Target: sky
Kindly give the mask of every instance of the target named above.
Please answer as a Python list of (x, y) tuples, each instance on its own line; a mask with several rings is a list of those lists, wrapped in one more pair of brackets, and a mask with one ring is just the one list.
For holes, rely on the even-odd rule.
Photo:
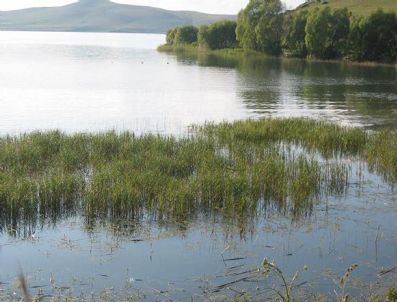
[[(210, 13), (231, 14), (235, 14), (248, 3), (248, 0), (111, 0), (115, 2), (130, 4), (151, 6), (165, 8), (163, 9), (178, 10), (189, 10), (200, 11)], [(9, 10), (26, 8), (30, 7), (53, 6), (59, 6), (75, 2), (77, 0), (0, 0), (0, 10)], [(288, 8), (293, 8), (303, 2), (303, 0), (284, 0)]]

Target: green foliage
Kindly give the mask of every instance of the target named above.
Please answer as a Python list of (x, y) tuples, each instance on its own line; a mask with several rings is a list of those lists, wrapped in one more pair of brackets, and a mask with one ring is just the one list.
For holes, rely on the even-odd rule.
[(171, 29), (167, 31), (166, 36), (166, 43), (169, 45), (173, 45), (175, 41), (175, 36), (178, 28), (173, 28), (175, 29)]
[(397, 300), (397, 290), (393, 288), (389, 290), (387, 294), (387, 302), (396, 302)]
[(208, 25), (203, 25), (199, 27), (198, 36), (198, 42), (199, 46), (202, 46), (209, 47), (207, 41), (209, 40), (208, 33)]
[(308, 54), (313, 57), (323, 59), (336, 59), (342, 57), (346, 51), (350, 25), (349, 13), (346, 9), (331, 11), (330, 7), (319, 10), (315, 10), (310, 13), (308, 17), (305, 30), (306, 34), (305, 40)]
[[(36, 216), (56, 218), (59, 214), (73, 212), (81, 205), (86, 217), (92, 220), (97, 219), (138, 218), (144, 213), (165, 219), (183, 219), (190, 215), (215, 212), (220, 209), (225, 217), (238, 219), (256, 215), (259, 210), (271, 205), (296, 217), (307, 214), (312, 208), (314, 202), (330, 194), (341, 194), (349, 187), (349, 164), (338, 160), (344, 155), (367, 162), (372, 170), (384, 176), (391, 183), (397, 182), (397, 135), (392, 132), (368, 133), (361, 129), (347, 128), (328, 123), (303, 119), (267, 119), (196, 127), (189, 138), (178, 138), (149, 135), (138, 137), (130, 133), (115, 133), (66, 135), (59, 132), (35, 133), (18, 137), (0, 137), (0, 215), (7, 225), (22, 215), (34, 221)], [(295, 153), (296, 147), (303, 148), (304, 154)], [(325, 164), (319, 158), (320, 153), (324, 159), (333, 159)]]
[(256, 33), (257, 45), (259, 51), (276, 56), (281, 54), (281, 42), (283, 23), (283, 16), (280, 14), (276, 14), (270, 18), (266, 15), (262, 16), (255, 30)]
[(352, 28), (350, 34), (350, 54), (352, 59), (362, 61), (377, 61), (388, 62), (395, 61), (397, 56), (397, 18), (395, 12), (389, 13), (383, 12), (382, 10), (378, 10), (367, 17), (363, 17), (355, 20), (352, 24)]
[(196, 47), (199, 45), (215, 50), (216, 49), (233, 48), (237, 46), (236, 35), (236, 29), (237, 25), (236, 22), (224, 20), (208, 25), (204, 25), (199, 28), (192, 26), (179, 27), (172, 29), (167, 32), (166, 40), (167, 42), (166, 46), (179, 46), (190, 45)]
[(288, 19), (289, 18), (285, 18), (284, 27), (285, 34), (283, 40), (283, 48), (285, 53), (292, 56), (297, 57), (302, 57), (300, 58), (306, 57), (307, 51), (305, 41), (306, 33), (305, 31), (308, 14), (309, 13), (304, 10), (298, 12)]
[(253, 1), (250, 1), (247, 7), (239, 12), (238, 16), (236, 32), (236, 37), (238, 42), (240, 46), (246, 50), (248, 49), (253, 50), (257, 49), (256, 42), (256, 35), (255, 31), (256, 23), (254, 23), (259, 21), (257, 14), (252, 13), (251, 15), (249, 14), (250, 6), (252, 6)]
[(359, 61), (363, 60), (365, 50), (364, 47), (365, 47), (363, 42), (364, 38), (364, 34), (363, 27), (362, 25), (365, 21), (363, 17), (358, 17), (360, 18), (356, 18), (352, 21), (349, 36), (349, 46), (348, 57), (353, 60), (355, 61)]
[(177, 27), (173, 41), (173, 44), (191, 44), (198, 41), (198, 28), (193, 26), (185, 26), (181, 27)]
[(328, 8), (313, 11), (309, 14), (305, 11), (299, 11), (292, 16), (282, 14), (282, 6), (280, 0), (251, 0), (245, 9), (239, 13), (236, 32), (239, 43), (245, 49), (251, 49), (273, 55), (279, 55), (282, 51), (282, 45), (285, 53), (299, 57), (305, 57), (308, 52), (310, 56), (325, 59), (334, 59), (342, 57), (346, 52), (347, 48), (347, 44), (350, 27), (350, 17), (347, 9), (341, 9), (332, 11)]
[(246, 8), (240, 11), (237, 22), (229, 21), (221, 21), (208, 25), (203, 25), (198, 29), (192, 26), (178, 27), (167, 32), (167, 44), (164, 49), (176, 50), (176, 47), (201, 46), (213, 50), (240, 47), (245, 51), (252, 50), (276, 56), (282, 53), (288, 56), (301, 57), (309, 57), (323, 59), (334, 59), (347, 58), (357, 61), (370, 61), (393, 62), (397, 59), (397, 18), (395, 13), (386, 13), (381, 10), (376, 11), (367, 17), (352, 18), (350, 13), (346, 8), (333, 10), (328, 6), (322, 9), (300, 10), (290, 13), (282, 13), (283, 9), (280, 0), (250, 0)]
[(276, 55), (280, 54), (281, 50), (282, 20), (282, 5), (280, 0), (250, 0), (246, 8), (239, 13), (236, 32), (239, 43), (245, 49), (250, 49), (264, 52), (269, 54)]
[(198, 39), (200, 46), (207, 47), (211, 49), (216, 49), (233, 48), (237, 46), (236, 35), (236, 31), (237, 23), (232, 21), (220, 21), (212, 24), (208, 26), (205, 25), (200, 27), (198, 35)]
[(339, 58), (346, 54), (348, 47), (348, 40), (350, 28), (350, 12), (345, 8), (343, 9), (337, 9), (333, 11), (333, 17), (331, 25), (331, 55), (333, 55), (337, 58)]
[(297, 12), (302, 9), (310, 11), (317, 8), (322, 8), (327, 6), (333, 9), (341, 9), (346, 8), (351, 11), (354, 16), (359, 17), (364, 16), (368, 16), (380, 8), (381, 8), (385, 11), (395, 12), (397, 15), (397, 1), (393, 0), (306, 0), (305, 4), (301, 5), (297, 8)]

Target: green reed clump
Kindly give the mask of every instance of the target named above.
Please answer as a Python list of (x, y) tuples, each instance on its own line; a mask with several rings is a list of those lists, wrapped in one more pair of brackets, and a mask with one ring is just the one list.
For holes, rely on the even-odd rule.
[[(86, 195), (86, 205), (90, 212), (94, 211), (96, 215), (109, 214), (116, 217), (123, 214), (135, 215), (137, 209), (144, 209), (170, 216), (181, 216), (193, 213), (203, 209), (219, 210), (231, 217), (245, 213), (255, 214), (259, 200), (268, 203), (275, 200), (279, 207), (292, 209), (303, 208), (310, 204), (312, 199), (321, 195), (321, 186), (329, 187), (327, 179), (321, 177), (321, 167), (313, 158), (307, 159), (304, 155), (293, 158), (286, 157), (283, 152), (264, 144), (250, 145), (239, 143), (227, 147), (217, 144), (212, 140), (194, 138), (182, 140), (166, 139), (159, 137), (146, 137), (137, 139), (137, 145), (143, 144), (147, 146), (139, 152), (123, 153), (122, 158), (118, 158), (105, 164), (93, 164), (93, 174)], [(130, 144), (135, 144), (135, 138)], [(158, 139), (158, 143), (152, 142)]]
[(397, 135), (395, 132), (387, 131), (382, 131), (382, 132), (373, 134), (372, 139), (367, 146), (365, 159), (366, 159), (372, 169), (380, 173), (387, 179), (392, 182), (397, 182)]
[(218, 141), (223, 144), (234, 144), (238, 141), (250, 143), (264, 142), (273, 144), (282, 142), (292, 144), (303, 147), (308, 151), (317, 151), (326, 158), (330, 158), (340, 156), (354, 156), (368, 163), (374, 171), (383, 174), (386, 180), (393, 182), (397, 181), (397, 135), (395, 131), (385, 130), (374, 132), (369, 132), (359, 128), (346, 127), (340, 126), (338, 124), (302, 118), (289, 118), (285, 119), (271, 119), (240, 121), (231, 123), (211, 124), (199, 127), (195, 129), (202, 134)]
[(53, 207), (53, 201), (56, 200), (60, 202), (65, 205), (68, 204), (73, 204), (75, 200), (81, 196), (81, 193), (84, 189), (85, 182), (82, 175), (77, 175), (69, 174), (65, 175), (55, 174), (44, 177), (36, 182), (37, 186), (37, 194), (36, 198), (40, 201), (40, 205), (42, 208)]
[(393, 288), (392, 288), (388, 291), (387, 296), (387, 301), (394, 302), (396, 302), (397, 300), (397, 290)]
[(292, 118), (290, 119), (276, 119), (256, 120), (242, 121), (231, 123), (223, 123), (218, 125), (212, 124), (201, 127), (198, 129), (206, 135), (217, 138), (225, 143), (232, 142), (236, 140), (240, 140), (252, 143), (261, 142), (273, 143), (281, 141), (301, 145), (310, 150), (317, 150), (329, 157), (341, 152), (347, 154), (356, 154), (362, 152), (368, 140), (368, 136), (367, 132), (357, 128), (342, 127), (332, 123), (299, 118)]
[(347, 157), (368, 162), (372, 169), (381, 174), (391, 182), (397, 180), (397, 157), (396, 134), (392, 132), (369, 133), (361, 129), (342, 127), (335, 124), (304, 119), (264, 119), (195, 127), (190, 137), (180, 138), (151, 135), (136, 136), (129, 132), (119, 133), (83, 134), (67, 135), (57, 131), (45, 133), (37, 132), (16, 137), (0, 137), (0, 208), (13, 213), (13, 216), (21, 215), (21, 211), (36, 212), (43, 217), (53, 217), (75, 211), (79, 206), (89, 217), (134, 218), (149, 216), (171, 219), (183, 219), (199, 213), (221, 213), (226, 217), (257, 216), (258, 210), (270, 206), (286, 213), (297, 215), (310, 213), (313, 203), (330, 194), (342, 195), (347, 191), (350, 165), (340, 159)]
[(52, 162), (59, 152), (60, 148), (60, 142), (63, 136), (59, 131), (53, 131), (55, 132), (43, 133), (37, 132), (27, 135), (23, 135), (19, 137), (7, 137), (2, 139), (0, 143), (0, 154), (1, 170), (6, 171), (11, 171), (17, 174), (32, 174), (46, 169), (52, 165)]

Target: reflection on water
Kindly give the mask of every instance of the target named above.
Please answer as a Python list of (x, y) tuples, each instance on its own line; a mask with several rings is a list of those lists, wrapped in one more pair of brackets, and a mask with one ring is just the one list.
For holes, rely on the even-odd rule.
[(201, 54), (166, 54), (156, 52), (155, 46), (164, 42), (164, 35), (65, 33), (7, 33), (0, 33), (0, 133), (16, 133), (33, 130), (58, 128), (68, 132), (83, 131), (96, 131), (114, 129), (140, 132), (183, 133), (188, 125), (213, 121), (231, 120), (270, 115), (275, 116), (308, 116), (333, 120), (348, 124), (372, 126), (395, 126), (397, 117), (397, 98), (396, 69), (392, 67), (368, 67), (343, 64), (253, 57), (235, 58)]
[[(164, 35), (95, 34), (47, 33), (44, 39), (40, 33), (16, 33), (12, 36), (1, 33), (0, 70), (0, 133), (16, 133), (41, 129), (47, 130), (57, 128), (67, 132), (84, 131), (90, 132), (113, 129), (130, 130), (141, 133), (149, 131), (175, 133), (184, 132), (186, 127), (193, 123), (201, 123), (207, 120), (218, 121), (225, 119), (233, 120), (246, 116), (244, 108), (230, 86), (235, 76), (235, 72), (231, 70), (226, 71), (201, 68), (193, 65), (180, 65), (174, 60), (157, 53), (154, 47), (164, 42)], [(33, 43), (31, 35), (37, 37), (37, 43)]]
[(317, 118), (325, 118), (347, 124), (381, 127), (385, 126), (395, 127), (397, 119), (397, 86), (396, 69), (391, 66), (366, 66), (352, 65), (329, 62), (311, 62), (303, 60), (248, 57), (237, 58), (229, 56), (219, 56), (215, 55), (178, 53), (173, 55), (179, 61), (184, 64), (197, 64), (201, 66), (216, 68), (230, 68), (237, 71), (236, 80), (233, 84), (239, 97), (249, 111), (257, 116), (307, 116)]
[[(354, 282), (347, 287), (350, 293), (362, 293), (368, 283), (377, 281), (388, 287), (389, 277), (377, 278), (379, 272), (394, 265), (397, 254), (395, 223), (397, 196), (389, 184), (360, 165), (353, 164), (350, 172), (349, 189), (342, 194), (333, 194), (321, 197), (312, 207), (299, 216), (293, 215), (279, 207), (270, 205), (258, 210), (258, 216), (243, 216), (238, 219), (225, 219), (222, 212), (209, 214), (204, 208), (180, 221), (163, 220), (156, 216), (143, 214), (127, 220), (111, 216), (93, 220), (85, 212), (81, 202), (69, 203), (42, 211), (1, 211), (0, 262), (1, 297), (17, 296), (12, 294), (13, 283), (20, 265), (24, 269), (32, 292), (52, 296), (82, 295), (95, 300), (106, 291), (106, 295), (138, 295), (142, 301), (153, 301), (158, 298), (167, 299), (189, 300), (193, 295), (198, 302), (209, 298), (236, 297), (236, 291), (248, 290), (259, 302), (268, 296), (269, 292), (256, 289), (272, 286), (274, 281), (254, 273), (264, 257), (275, 261), (288, 277), (300, 271), (297, 283), (302, 285), (297, 294), (304, 295), (303, 300), (311, 300), (313, 291), (334, 297), (335, 282), (353, 262), (360, 265), (353, 275)], [(243, 278), (230, 289), (223, 285)]]

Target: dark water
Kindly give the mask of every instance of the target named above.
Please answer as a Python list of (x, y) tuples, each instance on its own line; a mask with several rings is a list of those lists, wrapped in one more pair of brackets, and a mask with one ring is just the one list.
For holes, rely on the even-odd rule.
[[(387, 286), (396, 284), (392, 273), (379, 277), (378, 273), (397, 264), (397, 194), (382, 178), (365, 170), (361, 171), (364, 179), (358, 176), (357, 164), (352, 161), (351, 184), (346, 195), (324, 198), (304, 215), (294, 218), (271, 207), (257, 216), (226, 222), (219, 217), (203, 214), (183, 221), (161, 221), (144, 216), (138, 221), (104, 221), (93, 223), (80, 215), (78, 207), (45, 217), (27, 217), (15, 219), (5, 212), (0, 214), (0, 301), (17, 300), (21, 294), (16, 284), (16, 278), (22, 269), (32, 293), (53, 296), (83, 296), (90, 300), (112, 301), (129, 295), (145, 301), (183, 301), (212, 299), (217, 301), (238, 296), (246, 289), (259, 302), (270, 293), (256, 290), (278, 284), (277, 280), (253, 276), (246, 272), (257, 268), (265, 257), (275, 262), (289, 278), (300, 271), (296, 282), (305, 293), (320, 293), (334, 299), (341, 290), (336, 282), (351, 264), (358, 264), (346, 289), (353, 294), (367, 293), (370, 282), (376, 287), (377, 283)], [(154, 47), (163, 41), (164, 36), (97, 34), (0, 33), (0, 130), (2, 134), (58, 128), (66, 132), (118, 129), (138, 132), (185, 133), (187, 125), (209, 121), (231, 120), (265, 116), (305, 116), (336, 121), (343, 124), (380, 128), (397, 126), (397, 90), (396, 69), (392, 67), (369, 67), (290, 60), (221, 57), (217, 56), (156, 53)], [(252, 277), (227, 286), (221, 286), (247, 276)]]
[(189, 55), (181, 53), (170, 55), (183, 64), (192, 64), (210, 68), (228, 68), (236, 70), (236, 78), (233, 84), (236, 88), (236, 93), (250, 113), (256, 116), (280, 116), (287, 117), (294, 116), (298, 117), (303, 116), (326, 119), (350, 125), (381, 127), (395, 127), (397, 119), (397, 85), (396, 68), (391, 66), (367, 66), (353, 65), (330, 62), (311, 62), (303, 60), (291, 59), (258, 58), (254, 56), (235, 58), (225, 55)]

